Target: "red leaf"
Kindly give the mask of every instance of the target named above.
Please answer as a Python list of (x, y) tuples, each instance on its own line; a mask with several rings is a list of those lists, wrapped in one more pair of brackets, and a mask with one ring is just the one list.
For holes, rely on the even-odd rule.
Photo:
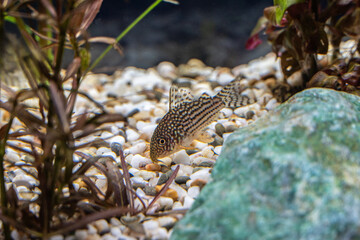
[(259, 34), (254, 34), (256, 35), (252, 35), (246, 42), (245, 48), (248, 50), (252, 50), (256, 48), (256, 47), (262, 43), (262, 40), (259, 39)]

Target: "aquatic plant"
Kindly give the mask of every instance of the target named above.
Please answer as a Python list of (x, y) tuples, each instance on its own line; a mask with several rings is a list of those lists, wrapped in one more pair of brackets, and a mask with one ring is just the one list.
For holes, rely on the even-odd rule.
[[(87, 73), (93, 69), (112, 47), (118, 49), (117, 42), (154, 8), (163, 0), (157, 0), (115, 39), (102, 37), (90, 38), (86, 31), (101, 7), (102, 0), (91, 0), (87, 1), (77, 0), (64, 1), (34, 0), (16, 0), (12, 1), (0, 1), (0, 68), (1, 92), (8, 97), (0, 100), (0, 108), (8, 113), (8, 123), (0, 128), (0, 187), (1, 201), (0, 218), (5, 239), (10, 239), (11, 228), (29, 236), (37, 238), (47, 238), (55, 234), (62, 234), (84, 226), (88, 223), (98, 219), (140, 212), (134, 206), (135, 195), (131, 186), (121, 147), (117, 145), (116, 152), (121, 155), (121, 172), (112, 157), (90, 156), (81, 151), (96, 141), (83, 142), (87, 137), (103, 130), (101, 125), (118, 121), (127, 121), (126, 117), (120, 114), (108, 113), (102, 105), (83, 92), (79, 88)], [(21, 170), (33, 178), (32, 183), (27, 182), (21, 183), (28, 187), (30, 199), (19, 198), (14, 184), (7, 182), (8, 177), (7, 172), (9, 168)], [(8, 71), (9, 63), (22, 70), (29, 87), (16, 91), (8, 86), (13, 80)], [(80, 95), (93, 102), (94, 110), (74, 115), (75, 102)], [(105, 193), (98, 189), (92, 177), (87, 174), (88, 169), (95, 169), (107, 178), (107, 187)], [(110, 45), (91, 65), (90, 42), (101, 41)], [(26, 164), (16, 164), (8, 161), (6, 153), (10, 148), (22, 153)], [(73, 52), (73, 59), (66, 69), (63, 69), (65, 48)], [(22, 39), (18, 40), (5, 29), (8, 24), (16, 26)], [(13, 128), (14, 121), (22, 123), (22, 128)], [(83, 183), (81, 189), (76, 189), (76, 180)], [(161, 190), (155, 198), (154, 202), (165, 191)], [(29, 100), (39, 104), (29, 104)]]
[[(356, 0), (331, 0), (327, 1), (313, 0), (274, 0), (274, 5), (264, 9), (264, 16), (260, 18), (252, 33), (247, 43), (247, 48), (252, 49), (261, 43), (259, 36), (260, 32), (265, 31), (274, 51), (281, 60), (281, 66), (285, 79), (300, 70), (304, 79), (303, 88), (312, 77), (316, 73), (322, 68), (333, 64), (343, 57), (340, 52), (340, 44), (343, 39), (354, 39), (356, 47), (352, 53), (353, 55), (360, 52), (360, 1)], [(330, 56), (326, 61), (319, 62), (319, 56), (327, 54)], [(357, 80), (357, 87), (360, 87)]]

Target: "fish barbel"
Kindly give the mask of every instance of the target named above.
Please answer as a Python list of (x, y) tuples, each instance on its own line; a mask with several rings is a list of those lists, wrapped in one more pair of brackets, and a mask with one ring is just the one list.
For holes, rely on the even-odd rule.
[(202, 134), (204, 128), (216, 119), (221, 110), (225, 107), (229, 107), (233, 108), (247, 105), (255, 102), (255, 96), (252, 90), (243, 86), (240, 82), (240, 79), (234, 79), (219, 92), (215, 96), (211, 96), (204, 92), (198, 99), (194, 98), (188, 90), (174, 86), (170, 87), (169, 100), (169, 110), (160, 121), (152, 136), (150, 144), (150, 157), (152, 161), (157, 162), (158, 158), (162, 158), (189, 146), (191, 142)]

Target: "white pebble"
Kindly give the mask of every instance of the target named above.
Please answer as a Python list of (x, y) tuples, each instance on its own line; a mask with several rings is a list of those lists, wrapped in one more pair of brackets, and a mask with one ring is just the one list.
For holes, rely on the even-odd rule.
[(147, 220), (149, 221), (144, 221), (143, 224), (144, 229), (146, 232), (150, 232), (158, 228), (159, 228), (159, 222), (155, 220)]
[(171, 209), (174, 201), (173, 200), (172, 198), (166, 197), (160, 197), (158, 201), (158, 202), (162, 208), (165, 207), (167, 209)]
[(200, 187), (198, 186), (192, 186), (194, 187), (190, 187), (188, 190), (188, 196), (190, 196), (192, 198), (197, 198), (198, 194), (199, 196), (200, 191)]
[(176, 191), (178, 195), (178, 199), (181, 200), (187, 195), (187, 191), (182, 187), (175, 183), (171, 184), (169, 188), (170, 188)]
[(271, 110), (272, 110), (279, 105), (279, 104), (275, 98), (274, 98), (270, 100), (269, 101), (266, 105), (265, 108), (270, 111)]
[(221, 110), (221, 114), (222, 113), (224, 118), (228, 118), (231, 117), (232, 113), (233, 115), (233, 110), (229, 108), (224, 108)]
[(182, 204), (180, 203), (182, 202), (176, 201), (173, 205), (173, 210), (179, 209), (183, 209), (184, 208)]
[(147, 181), (148, 181), (152, 178), (155, 178), (156, 177), (156, 173), (151, 171), (141, 170), (137, 172), (133, 175), (136, 177), (140, 177)]
[(60, 235), (55, 235), (49, 238), (51, 240), (63, 240), (64, 238), (64, 236)]
[(218, 155), (220, 155), (222, 148), (222, 146), (217, 146), (216, 148), (215, 146), (214, 152)]
[(189, 196), (186, 196), (184, 199), (184, 201), (183, 208), (188, 209), (190, 209), (192, 205), (195, 200)]
[(200, 179), (207, 181), (209, 181), (210, 177), (210, 173), (209, 170), (211, 169), (201, 169), (190, 175), (190, 178), (191, 180)]
[(162, 228), (157, 228), (152, 234), (153, 239), (168, 239), (169, 237), (169, 235), (166, 229), (161, 227)]
[(124, 137), (119, 135), (120, 136), (116, 136), (110, 139), (110, 143), (118, 143), (122, 145), (125, 143), (125, 139)]
[(117, 237), (119, 237), (123, 234), (122, 233), (119, 227), (112, 227), (110, 228), (110, 232), (113, 236)]
[[(140, 198), (136, 198), (134, 201), (134, 208), (138, 211), (144, 210), (143, 209), (144, 207), (142, 203), (139, 199)], [(143, 201), (146, 205), (147, 203), (146, 199), (143, 199)]]
[(142, 178), (140, 177), (133, 177), (131, 178), (130, 178), (134, 185), (135, 184), (144, 184), (144, 185), (149, 183)]
[(180, 168), (179, 167), (179, 171), (177, 175), (180, 176), (190, 176), (192, 173), (193, 169), (194, 168), (188, 165), (179, 164)]
[(97, 228), (99, 233), (103, 233), (109, 231), (110, 229), (109, 230), (109, 225), (107, 221), (105, 219), (101, 219), (96, 221), (95, 220), (94, 224), (96, 228)]
[(8, 151), (5, 156), (6, 159), (10, 162), (15, 163), (19, 161), (20, 161), (20, 157), (18, 153), (12, 151)]
[(143, 133), (144, 133), (147, 138), (150, 139), (154, 131), (157, 126), (157, 124), (152, 124), (154, 125), (149, 125), (145, 126), (141, 129), (138, 129)]
[(140, 188), (138, 188), (136, 189), (136, 193), (140, 198), (144, 198), (146, 195), (144, 191)]
[(217, 81), (220, 85), (224, 86), (231, 82), (233, 79), (234, 81), (234, 76), (232, 74), (228, 73), (221, 73), (218, 77)]
[(105, 139), (109, 138), (110, 137), (114, 136), (114, 134), (110, 132), (106, 131), (104, 131), (103, 133), (102, 131), (100, 138)]
[(203, 142), (197, 141), (195, 141), (195, 148), (202, 150), (206, 147), (208, 146), (208, 144)]
[(76, 239), (80, 240), (84, 240), (87, 239), (88, 235), (88, 234), (87, 230), (83, 229), (79, 229), (75, 231), (75, 235)]
[(118, 226), (122, 225), (122, 224), (118, 218), (113, 217), (113, 218), (110, 219), (110, 224), (113, 226)]
[(130, 153), (136, 155), (134, 154), (139, 154), (144, 152), (146, 149), (146, 143), (144, 142), (141, 142), (137, 143), (129, 149), (129, 151)]
[(173, 155), (173, 161), (175, 164), (179, 164), (190, 165), (190, 158), (188, 154), (187, 154), (185, 150), (182, 150), (178, 152)]
[(132, 167), (139, 169), (144, 167), (148, 164), (152, 163), (152, 161), (148, 158), (142, 156), (138, 154), (137, 154), (133, 156), (131, 160), (131, 163), (130, 163)]
[(171, 225), (175, 223), (176, 221), (176, 219), (172, 217), (168, 216), (164, 216), (160, 217), (156, 220), (158, 221), (160, 226), (162, 227)]
[(97, 149), (96, 154), (97, 155), (103, 155), (104, 153), (111, 152), (111, 149), (109, 148), (103, 147), (101, 147)]
[(212, 146), (207, 146), (209, 147), (204, 148), (201, 153), (202, 153), (202, 155), (206, 158), (212, 158), (214, 155), (214, 147)]
[(137, 172), (141, 171), (135, 168), (131, 168), (128, 170), (131, 175), (135, 176), (137, 173)]
[(165, 157), (158, 160), (160, 161), (167, 166), (170, 166), (172, 162), (172, 159), (169, 157)]
[(139, 139), (140, 135), (140, 134), (135, 131), (131, 129), (127, 129), (129, 130), (126, 130), (127, 140), (130, 141), (135, 141)]
[(93, 224), (89, 224), (87, 225), (88, 231), (87, 229), (88, 233), (88, 234), (93, 235), (97, 234), (97, 230)]

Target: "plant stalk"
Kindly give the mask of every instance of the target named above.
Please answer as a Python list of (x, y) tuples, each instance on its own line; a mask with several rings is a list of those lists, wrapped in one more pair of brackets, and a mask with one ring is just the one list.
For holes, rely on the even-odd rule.
[(104, 57), (108, 52), (112, 49), (113, 45), (119, 42), (135, 25), (139, 22), (150, 12), (159, 4), (164, 0), (157, 0), (152, 4), (140, 15), (122, 32), (120, 34), (116, 39), (115, 43), (113, 44), (110, 44), (102, 53), (93, 63), (86, 71), (85, 74), (91, 71)]

